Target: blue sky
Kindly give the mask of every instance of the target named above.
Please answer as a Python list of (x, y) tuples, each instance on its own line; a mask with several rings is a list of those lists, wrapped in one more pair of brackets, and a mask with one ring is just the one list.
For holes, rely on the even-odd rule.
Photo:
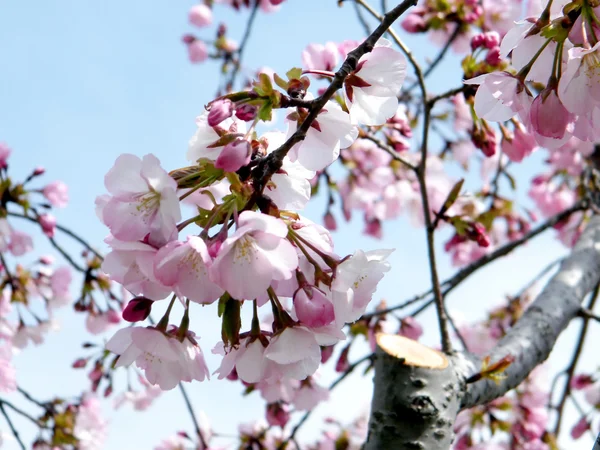
[[(194, 119), (216, 92), (218, 69), (214, 64), (195, 66), (189, 64), (179, 36), (192, 29), (187, 23), (187, 12), (194, 2), (170, 2), (57, 0), (53, 2), (3, 1), (0, 19), (0, 57), (3, 62), (0, 72), (0, 139), (12, 147), (11, 169), (18, 178), (27, 175), (32, 167), (40, 165), (47, 169), (46, 181), (61, 179), (70, 185), (70, 207), (57, 213), (60, 223), (69, 224), (101, 249), (106, 230), (96, 219), (93, 209), (94, 197), (104, 192), (103, 177), (120, 153), (156, 154), (168, 170), (184, 165), (187, 142), (195, 130)], [(309, 43), (361, 38), (362, 33), (350, 4), (338, 9), (335, 1), (304, 2), (288, 0), (279, 14), (259, 14), (244, 58), (250, 68), (269, 66), (281, 73), (300, 64), (301, 50)], [(385, 225), (385, 237), (381, 242), (361, 236), (362, 220), (357, 213), (353, 222), (335, 235), (337, 253), (351, 253), (357, 245), (365, 249), (393, 247), (392, 273), (382, 281), (377, 296), (393, 304), (427, 288), (429, 279), (423, 230), (413, 228), (405, 218)], [(45, 346), (28, 349), (16, 358), (20, 385), (41, 396), (75, 394), (88, 384), (84, 373), (70, 370), (84, 336), (82, 318), (67, 310), (60, 313), (63, 331), (49, 335)], [(496, 304), (507, 294), (516, 291), (553, 258), (566, 252), (550, 235), (534, 241), (518, 253), (479, 273), (450, 295), (448, 307), (470, 318), (483, 317), (482, 304)], [(112, 423), (106, 449), (148, 449), (179, 429), (192, 429), (177, 390), (163, 395), (152, 409), (139, 415), (126, 408), (114, 412), (107, 402), (106, 411)], [(242, 399), (240, 386), (214, 380), (189, 386), (195, 408), (206, 412), (217, 431), (232, 434), (237, 423), (264, 416), (263, 401), (255, 394)], [(369, 377), (353, 377), (334, 393), (331, 405), (319, 408), (300, 435), (300, 440), (316, 438), (322, 429), (322, 417), (334, 413), (349, 421), (368, 405), (372, 383)], [(219, 336), (216, 315), (204, 310), (192, 318), (192, 328), (202, 337), (201, 344), (207, 355)], [(460, 84), (460, 73), (447, 63), (431, 79), (435, 93)], [(226, 20), (233, 38), (242, 35), (247, 15), (216, 5), (215, 16)], [(436, 49), (422, 40), (406, 39), (421, 62)], [(437, 345), (437, 329), (432, 315), (424, 314), (425, 341)], [(554, 357), (558, 367), (567, 364), (569, 337), (564, 337)], [(518, 174), (528, 179), (544, 156), (539, 154), (519, 169)], [(308, 217), (319, 221), (325, 207), (321, 198), (305, 212)], [(446, 255), (439, 256), (442, 279), (453, 273)], [(211, 369), (215, 369), (218, 360), (208, 357)], [(211, 39), (213, 30), (197, 32)], [(50, 249), (42, 240), (37, 241), (41, 248)], [(325, 371), (324, 382), (332, 375)], [(17, 448), (8, 442), (6, 449)]]

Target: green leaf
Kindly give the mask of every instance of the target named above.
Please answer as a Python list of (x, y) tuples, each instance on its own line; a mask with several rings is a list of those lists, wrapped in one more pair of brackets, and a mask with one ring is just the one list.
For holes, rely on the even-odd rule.
[(218, 317), (222, 317), (223, 314), (225, 310), (225, 306), (230, 299), (231, 299), (230, 295), (226, 292), (219, 298), (218, 305)]
[(240, 316), (242, 302), (229, 297), (228, 301), (225, 303), (222, 318), (222, 328), (221, 332), (223, 343), (227, 346), (235, 346), (239, 345), (239, 334), (241, 327), (241, 314)]
[(464, 179), (461, 179), (454, 185), (447, 197), (442, 207), (438, 213), (439, 216), (443, 216), (454, 203), (457, 199), (464, 183)]
[(302, 75), (302, 69), (300, 68), (293, 68), (286, 72), (286, 76), (288, 77), (288, 80), (296, 79), (300, 79)]
[(277, 85), (278, 86), (284, 90), (287, 91), (288, 87), (288, 83), (277, 74), (275, 72), (274, 76), (274, 80)]

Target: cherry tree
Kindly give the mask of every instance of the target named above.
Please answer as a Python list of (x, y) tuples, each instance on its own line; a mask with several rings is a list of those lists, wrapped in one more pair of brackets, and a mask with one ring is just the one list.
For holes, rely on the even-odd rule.
[[(288, 2), (273, 0), (206, 0), (189, 9), (189, 23), (200, 30), (182, 37), (190, 61), (206, 72), (218, 65), (222, 76), (216, 93), (198, 113), (182, 167), (164, 167), (154, 149), (140, 148), (119, 156), (104, 177), (106, 191), (96, 193), (96, 219), (106, 227), (106, 255), (82, 236), (77, 223), (59, 224), (53, 209), (68, 207), (69, 189), (62, 181), (48, 182), (44, 168), (34, 167), (23, 179), (12, 173), (10, 161), (27, 151), (0, 144), (0, 256), (2, 283), (0, 302), (0, 393), (20, 395), (20, 404), (0, 397), (0, 410), (13, 442), (24, 449), (101, 448), (109, 425), (101, 410), (101, 397), (111, 397), (116, 408), (128, 403), (134, 411), (147, 410), (164, 391), (179, 390), (194, 428), (168, 431), (155, 449), (477, 449), (552, 450), (565, 433), (574, 447), (600, 431), (600, 374), (579, 369), (588, 332), (600, 321), (594, 310), (600, 287), (600, 158), (596, 142), (600, 140), (600, 3), (594, 0), (558, 1), (470, 0), (338, 1), (341, 8), (354, 8), (365, 39), (339, 42), (307, 42), (298, 66), (279, 73), (243, 60), (257, 15), (283, 15)], [(81, 353), (73, 356), (73, 368), (89, 380), (88, 389), (70, 398), (37, 398), (21, 385), (12, 359), (32, 344), (39, 345), (55, 326), (56, 309), (71, 307), (82, 318), (90, 335), (82, 337)], [(450, 293), (481, 270), (551, 229), (567, 251), (567, 256), (544, 267), (524, 288), (497, 304), (481, 289), (483, 321), (460, 321), (447, 307)], [(429, 289), (403, 300), (384, 301), (376, 290), (383, 277), (408, 278), (389, 262), (409, 236), (398, 236), (395, 249), (364, 250), (358, 241), (351, 254), (338, 254), (335, 230), (355, 214), (362, 214), (366, 236), (382, 238), (385, 223), (406, 215), (426, 244), (428, 265)], [(225, 437), (196, 411), (186, 385), (217, 382), (264, 399), (263, 420), (239, 427), (237, 435)], [(329, 400), (330, 392), (358, 369), (375, 382), (370, 412), (348, 424), (331, 417), (317, 442), (302, 438), (303, 425), (316, 407)], [(561, 333), (573, 322), (580, 328), (564, 368), (545, 364)], [(429, 76), (445, 64), (460, 73), (453, 88), (439, 91)], [(423, 311), (435, 312), (439, 345), (421, 343)], [(404, 41), (422, 36), (438, 55), (423, 61)], [(55, 255), (40, 254), (22, 224), (29, 224), (54, 247)], [(232, 13), (247, 14), (247, 24), (238, 44), (226, 24)], [(312, 198), (326, 198), (326, 212), (315, 221), (302, 214)], [(534, 152), (547, 157), (527, 179), (518, 169)], [(205, 333), (197, 320), (202, 316), (220, 324), (220, 336)], [(440, 278), (439, 259), (448, 258), (457, 269), (448, 279)], [(27, 419), (37, 429), (34, 436), (24, 435), (13, 418)], [(319, 381), (322, 369), (338, 374), (329, 386)], [(204, 359), (207, 353), (220, 356), (215, 367)], [(350, 358), (350, 349), (365, 349), (361, 358)], [(567, 401), (573, 404), (578, 414), (565, 414)], [(474, 173), (474, 161), (481, 161), (481, 173)], [(64, 240), (82, 250), (73, 253)]]

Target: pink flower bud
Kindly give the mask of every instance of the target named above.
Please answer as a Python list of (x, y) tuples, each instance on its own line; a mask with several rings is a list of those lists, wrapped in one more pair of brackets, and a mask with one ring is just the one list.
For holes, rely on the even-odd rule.
[(43, 190), (43, 195), (51, 204), (53, 206), (61, 208), (67, 206), (69, 198), (68, 195), (68, 188), (66, 184), (60, 181), (55, 181), (45, 186)]
[(190, 62), (195, 63), (202, 63), (208, 59), (208, 49), (206, 45), (202, 40), (194, 39), (193, 41), (188, 43), (187, 48), (188, 46), (188, 55)]
[(347, 345), (342, 351), (339, 357), (335, 367), (335, 371), (339, 373), (342, 373), (347, 371), (349, 367), (348, 355), (350, 347), (350, 345)]
[(228, 172), (235, 172), (250, 162), (251, 152), (251, 147), (249, 142), (244, 139), (238, 139), (225, 146), (218, 157), (215, 162), (215, 167), (222, 169)]
[(212, 22), (212, 10), (205, 4), (199, 4), (192, 7), (189, 12), (189, 22), (194, 25), (200, 27), (204, 27), (210, 25)]
[(55, 260), (53, 256), (49, 255), (43, 255), (39, 258), (39, 262), (42, 264), (47, 265), (51, 265), (53, 264)]
[(416, 14), (408, 14), (405, 18), (401, 23), (402, 28), (406, 31), (410, 33), (416, 33), (425, 31), (427, 26), (424, 19), (422, 15)]
[(216, 101), (211, 105), (207, 120), (209, 126), (214, 127), (218, 125), (223, 121), (231, 117), (233, 113), (234, 107), (233, 103), (228, 99), (222, 99)]
[(6, 168), (7, 166), (7, 160), (11, 153), (11, 149), (4, 143), (0, 142), (0, 168)]
[(423, 330), (419, 323), (412, 317), (407, 317), (401, 320), (401, 328), (399, 334), (413, 340), (417, 341), (423, 333)]
[(41, 227), (44, 234), (50, 238), (54, 237), (56, 226), (56, 219), (53, 215), (49, 214), (44, 214), (38, 217), (38, 221)]
[(147, 298), (140, 296), (141, 297), (136, 297), (129, 301), (122, 313), (123, 319), (129, 322), (136, 322), (145, 320), (149, 316), (152, 307), (153, 301)]
[(294, 307), (298, 318), (302, 323), (309, 327), (320, 327), (330, 324), (335, 319), (335, 315), (332, 303), (321, 290), (314, 286), (304, 286), (296, 291), (293, 298)]
[(237, 108), (236, 109), (235, 114), (237, 118), (243, 121), (248, 121), (252, 120), (256, 117), (257, 109), (254, 105), (244, 104)]
[(575, 425), (572, 429), (570, 434), (573, 439), (579, 439), (589, 428), (590, 430), (590, 424), (585, 417), (582, 417)]
[(74, 362), (72, 365), (73, 368), (81, 368), (85, 367), (87, 363), (87, 359), (85, 358), (80, 358), (75, 361)]
[(575, 390), (580, 390), (594, 383), (593, 378), (589, 375), (584, 374), (580, 374), (573, 377), (570, 384), (571, 388)]
[(286, 0), (269, 0), (272, 5), (277, 6), (284, 2)]
[(322, 346), (321, 349), (321, 363), (324, 364), (330, 359), (333, 354), (334, 346), (332, 345), (330, 346)]
[(107, 319), (109, 323), (116, 324), (120, 323), (121, 319), (121, 314), (118, 312), (114, 310), (109, 310), (107, 313)]
[(328, 211), (325, 215), (324, 218), (324, 222), (325, 228), (326, 228), (330, 231), (335, 231), (337, 228), (337, 223), (335, 217), (332, 213)]
[(485, 34), (483, 33), (482, 33), (474, 35), (471, 39), (470, 45), (473, 52), (476, 49), (485, 45)]
[(40, 176), (44, 174), (46, 170), (45, 169), (44, 167), (39, 166), (35, 168), (33, 172), (33, 176)]
[(546, 88), (535, 98), (531, 106), (530, 114), (531, 124), (534, 130), (542, 136), (557, 139), (563, 139), (568, 125), (572, 120), (573, 116), (564, 106), (559, 98), (555, 89), (550, 88)]
[(501, 47), (497, 46), (488, 51), (488, 52), (485, 59), (487, 63), (493, 66), (497, 66), (501, 64), (502, 60), (500, 48)]
[(483, 34), (483, 40), (482, 45), (483, 45), (488, 49), (492, 49), (500, 45), (500, 41), (501, 41), (499, 33), (495, 31), (491, 31)]
[(382, 226), (381, 221), (377, 219), (368, 220), (365, 225), (364, 233), (375, 238), (380, 239), (383, 237), (383, 230)]
[(276, 426), (285, 427), (290, 418), (287, 404), (272, 403), (267, 405), (266, 416), (267, 422), (272, 426)]

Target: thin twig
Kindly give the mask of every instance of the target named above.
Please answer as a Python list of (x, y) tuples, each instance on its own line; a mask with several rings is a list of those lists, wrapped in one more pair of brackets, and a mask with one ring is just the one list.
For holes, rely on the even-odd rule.
[(450, 90), (436, 96), (432, 97), (428, 100), (428, 104), (432, 106), (438, 102), (438, 101), (451, 97), (464, 91), (467, 85), (463, 85), (463, 86), (456, 88)]
[(357, 18), (360, 24), (363, 28), (367, 36), (371, 34), (370, 26), (363, 15), (362, 11), (357, 1), (353, 2)]
[(237, 53), (237, 57), (227, 87), (232, 90), (237, 76), (241, 67), (243, 53), (249, 39), (255, 18), (256, 17), (260, 2), (260, 0), (255, 0), (255, 3), (253, 7), (247, 22), (246, 28), (239, 47), (236, 52)]
[[(349, 366), (347, 370), (331, 383), (328, 390), (331, 391), (339, 384), (349, 375), (354, 371), (354, 369), (364, 362), (373, 359), (373, 354), (369, 354), (355, 362)], [(287, 439), (283, 441), (280, 445), (277, 450), (284, 450), (289, 442), (289, 441), (294, 440), (295, 436), (298, 431), (310, 416), (313, 410), (308, 410), (296, 425), (295, 425)]]
[[(103, 259), (103, 256), (89, 244), (86, 240), (79, 236), (69, 229), (61, 225), (57, 224), (56, 229), (66, 234), (79, 243), (89, 251), (93, 253), (97, 257), (101, 260)], [(28, 220), (35, 223), (38, 223), (36, 219), (25, 215), (13, 212), (8, 212), (8, 216), (16, 217)]]
[[(582, 353), (583, 348), (589, 324), (589, 320), (584, 320), (580, 331), (575, 350), (570, 363), (566, 370), (567, 378), (566, 376), (565, 386), (559, 403), (557, 407), (557, 421), (554, 428), (554, 435), (557, 436), (559, 435), (563, 417), (563, 410), (567, 399), (571, 393), (571, 381), (575, 373), (578, 362)], [(595, 288), (591, 295), (587, 308), (589, 310), (593, 310), (596, 301), (600, 292), (600, 282)]]
[(202, 449), (208, 449), (208, 445), (201, 430), (199, 426), (198, 420), (190, 400), (187, 392), (181, 381), (179, 387), (189, 413), (193, 422), (194, 428), (199, 440), (202, 445)]
[[(510, 242), (490, 253), (483, 256), (474, 262), (460, 270), (451, 277), (440, 284), (444, 287), (442, 293), (445, 296), (459, 285), (473, 273), (499, 258), (508, 254), (516, 248), (567, 218), (575, 212), (582, 210), (585, 206), (585, 202), (578, 202), (572, 207), (552, 217), (542, 224), (520, 238)], [(430, 289), (398, 305), (379, 311), (373, 312), (362, 317), (369, 318), (378, 315), (386, 314), (406, 307), (425, 298), (434, 292)], [(544, 268), (538, 277), (539, 278), (549, 271), (559, 260)], [(415, 312), (419, 313), (431, 305), (434, 301), (430, 300)]]
[(397, 152), (383, 141), (372, 135), (368, 133), (363, 133), (359, 136), (374, 143), (381, 149), (387, 153), (395, 160), (399, 162), (411, 170), (416, 171), (416, 166), (399, 156)]
[(5, 410), (3, 402), (0, 402), (0, 411), (6, 420), (13, 435), (19, 444), (22, 450), (26, 450), (26, 446), (25, 445), (21, 439), (18, 432), (9, 416)]

